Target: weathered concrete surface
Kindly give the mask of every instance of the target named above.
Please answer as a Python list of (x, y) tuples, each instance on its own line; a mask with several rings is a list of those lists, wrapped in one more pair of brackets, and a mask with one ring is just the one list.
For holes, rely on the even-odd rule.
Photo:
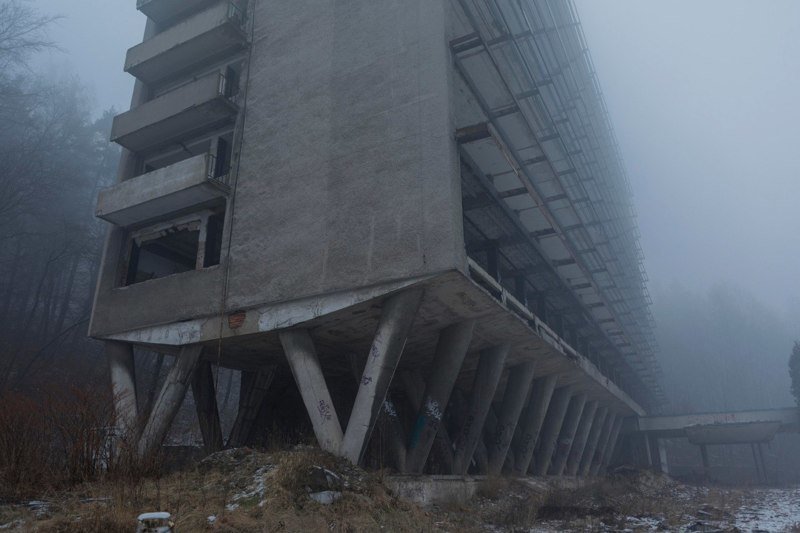
[(355, 464), (360, 462), (386, 398), (387, 393), (424, 294), (421, 289), (410, 289), (389, 297), (384, 304), (380, 322), (371, 346), (355, 401), (342, 442), (339, 454)]
[[(254, 9), (255, 33), (247, 118), (244, 136), (232, 253), (230, 307), (246, 308), (266, 302), (289, 300), (458, 268), (465, 264), (461, 214), (460, 177), (450, 117), (449, 92), (450, 53), (444, 36), (445, 20), (443, 0), (369, 1), (322, 3), (311, 0), (287, 2), (257, 2)], [(286, 262), (287, 257), (304, 258)]]
[(563, 424), (549, 473), (556, 476), (561, 476), (566, 465), (567, 459), (575, 437), (586, 403), (586, 394), (575, 395), (572, 400)]
[(224, 445), (217, 402), (215, 382), (211, 364), (207, 361), (200, 361), (193, 376), (191, 386), (200, 428), (203, 439), (205, 451), (208, 454), (221, 450)]
[(145, 457), (153, 453), (161, 446), (174, 419), (183, 402), (187, 391), (190, 385), (203, 348), (195, 345), (182, 348), (167, 376), (140, 437), (137, 449), (139, 456)]
[(187, 132), (213, 127), (226, 120), (234, 121), (239, 108), (221, 94), (220, 73), (212, 73), (193, 81), (129, 111), (115, 116), (112, 127), (111, 140), (131, 150), (143, 151), (174, 140)]
[(496, 426), (493, 432), (494, 438), (488, 445), (488, 469), (490, 474), (496, 475), (501, 472), (514, 436), (521, 414), (530, 391), (536, 365), (535, 360), (509, 369), (509, 379), (500, 409)]
[(435, 503), (466, 503), (474, 496), (483, 478), (479, 477), (449, 476), (419, 476), (391, 476), (385, 479), (386, 486), (397, 496), (406, 500), (425, 505)]
[(132, 345), (113, 341), (105, 341), (105, 351), (109, 366), (117, 426), (122, 432), (126, 433), (135, 428), (138, 420), (137, 394), (135, 370), (135, 363)]
[(535, 460), (533, 466), (533, 473), (539, 476), (543, 476), (547, 474), (553, 458), (553, 455), (557, 447), (558, 440), (567, 412), (573, 392), (571, 387), (563, 387), (556, 390), (551, 401), (543, 427), (541, 431), (540, 442), (535, 455)]
[(209, 156), (199, 155), (169, 166), (123, 182), (100, 192), (96, 210), (96, 216), (121, 226), (128, 226), (189, 208), (206, 204), (217, 199), (223, 199), (228, 193), (228, 188), (217, 181), (208, 179), (212, 170), (209, 166)]
[(569, 453), (566, 466), (566, 474), (570, 476), (577, 475), (583, 453), (587, 443), (592, 426), (593, 427), (599, 404), (595, 400), (587, 404), (584, 409), (579, 426)]
[(720, 428), (726, 425), (745, 427), (749, 424), (762, 423), (774, 423), (779, 426), (777, 431), (786, 432), (793, 432), (800, 431), (800, 409), (792, 408), (741, 411), (735, 412), (705, 413), (682, 415), (639, 417), (631, 430), (650, 433), (661, 438), (676, 438), (687, 437), (687, 428), (702, 427), (715, 427)]
[(558, 379), (558, 375), (550, 375), (533, 381), (529, 404), (518, 426), (514, 441), (515, 452), (514, 471), (517, 476), (525, 475), (529, 470), (542, 427), (545, 420)]
[(609, 415), (609, 411), (607, 407), (601, 407), (598, 411), (587, 441), (586, 447), (580, 460), (580, 464), (577, 471), (577, 475), (582, 476), (586, 476), (589, 472), (590, 468), (595, 456), (596, 451), (600, 442), (602, 433)]
[(479, 364), (469, 402), (469, 406), (464, 427), (461, 430), (455, 444), (454, 465), (454, 472), (458, 474), (466, 474), (477, 446), (483, 434), (484, 424), (488, 414), (510, 350), (510, 345), (504, 344), (483, 351), (480, 357)]
[(297, 385), (302, 397), (319, 445), (322, 449), (335, 454), (340, 451), (343, 434), (340, 423), (323, 374), (312, 338), (306, 330), (289, 330), (280, 333), (280, 339)]
[[(235, 20), (229, 18), (229, 2), (218, 2), (209, 8), (190, 17), (128, 50), (124, 70), (147, 83), (153, 83), (182, 73), (199, 63), (218, 56), (228, 54), (245, 46), (247, 42), (247, 37), (244, 31)], [(185, 8), (191, 8), (190, 2), (185, 2)], [(154, 5), (159, 2), (149, 2)]]
[(440, 427), (445, 410), (471, 341), (475, 325), (475, 320), (468, 320), (448, 327), (440, 333), (432, 367), (423, 397), (409, 441), (409, 454), (407, 464), (407, 471), (413, 473), (421, 473), (424, 467)]

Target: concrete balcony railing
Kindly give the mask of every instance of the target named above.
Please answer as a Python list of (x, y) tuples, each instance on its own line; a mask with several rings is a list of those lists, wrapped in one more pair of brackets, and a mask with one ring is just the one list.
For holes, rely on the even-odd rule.
[(209, 0), (137, 0), (137, 9), (156, 23), (161, 24), (175, 20), (180, 17), (196, 11), (204, 5), (208, 4)]
[[(201, 64), (219, 57), (223, 57), (247, 45), (247, 36), (244, 30), (245, 22), (244, 13), (232, 2), (222, 1), (203, 11), (188, 18), (134, 47), (128, 51), (124, 70), (147, 84), (153, 84), (185, 73), (194, 69)], [(163, 4), (166, 0), (151, 0), (150, 4)]]
[(134, 152), (141, 152), (182, 140), (234, 120), (239, 107), (226, 96), (227, 79), (219, 73), (214, 73), (179, 87), (159, 97), (136, 108), (115, 117), (112, 128), (111, 140)]
[(95, 216), (119, 226), (129, 226), (204, 204), (226, 196), (228, 191), (224, 176), (215, 177), (215, 158), (209, 154), (203, 154), (123, 182), (100, 192)]

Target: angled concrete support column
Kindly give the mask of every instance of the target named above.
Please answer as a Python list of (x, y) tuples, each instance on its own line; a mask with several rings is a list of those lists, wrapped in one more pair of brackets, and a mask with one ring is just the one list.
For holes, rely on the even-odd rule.
[(596, 476), (600, 474), (606, 463), (607, 459), (612, 453), (612, 447), (615, 447), (616, 443), (614, 439), (615, 433), (618, 435), (623, 421), (623, 415), (615, 414), (609, 427), (608, 433), (601, 442), (602, 446), (598, 448), (597, 452), (595, 456), (595, 460), (590, 471), (592, 476)]
[(598, 444), (592, 457), (589, 458), (589, 465), (587, 475), (595, 476), (599, 470), (601, 462), (608, 444), (612, 431), (618, 416), (616, 413), (609, 411), (601, 431)]
[(254, 372), (242, 372), (241, 378), (240, 397), (237, 416), (230, 433), (228, 441), (228, 447), (241, 447), (247, 444), (251, 436), (258, 413), (272, 383), (276, 370), (276, 366), (270, 366)]
[(217, 403), (214, 378), (210, 361), (199, 361), (193, 377), (191, 386), (202, 436), (206, 453), (211, 453), (221, 450), (223, 446), (223, 440)]
[(586, 403), (587, 398), (585, 394), (575, 395), (571, 401), (557, 444), (549, 474), (557, 476), (562, 476), (575, 437), (579, 426)]
[[(413, 412), (419, 412), (422, 405), (424, 381), (418, 372), (410, 371), (405, 371), (401, 375), (405, 392)], [(440, 425), (436, 434), (433, 445), (433, 449), (437, 452), (439, 457), (443, 462), (444, 471), (450, 474), (453, 472), (453, 444), (446, 427), (444, 425)]]
[(534, 474), (538, 476), (544, 476), (548, 472), (569, 405), (573, 395), (571, 387), (564, 387), (556, 390), (551, 401), (543, 426), (540, 439), (540, 444), (533, 467)]
[(531, 361), (510, 369), (508, 382), (499, 414), (493, 440), (489, 444), (489, 473), (495, 475), (501, 472), (507, 456), (523, 409), (530, 392), (535, 370), (535, 362)]
[(407, 470), (412, 473), (421, 473), (424, 467), (440, 426), (445, 410), (471, 341), (475, 325), (475, 320), (467, 320), (444, 329), (439, 336), (432, 368), (410, 437), (408, 449)]
[(558, 379), (558, 375), (550, 375), (533, 381), (529, 404), (518, 425), (514, 440), (515, 455), (514, 470), (515, 475), (520, 476), (526, 475), (530, 467), (534, 452)]
[(392, 296), (385, 302), (380, 320), (365, 367), (359, 388), (340, 450), (340, 455), (348, 459), (356, 465), (360, 462), (383, 404), (410, 331), (423, 297), (423, 290), (411, 289)]
[(458, 475), (466, 474), (474, 453), (483, 433), (483, 429), (487, 414), (491, 406), (511, 345), (505, 344), (483, 350), (481, 353), (476, 373), (465, 424), (458, 436), (456, 443), (456, 451), (454, 457), (454, 473)]
[(202, 351), (202, 346), (193, 345), (182, 347), (164, 383), (140, 438), (138, 444), (138, 453), (140, 457), (145, 457), (154, 453), (162, 444), (177, 413), (181, 406), (190, 385)]
[(588, 475), (597, 449), (601, 434), (609, 414), (608, 408), (604, 407), (598, 410), (584, 450), (580, 460), (580, 464), (577, 471), (577, 475), (583, 477)]
[(342, 429), (322, 371), (312, 339), (307, 330), (291, 330), (280, 332), (279, 337), (314, 430), (319, 445), (324, 450), (335, 454), (339, 453), (342, 440)]
[(618, 418), (612, 429), (610, 440), (605, 454), (602, 460), (601, 473), (605, 473), (615, 457), (616, 451), (618, 449), (621, 438), (621, 431), (624, 420), (623, 416)]
[(135, 374), (135, 366), (133, 348), (131, 344), (113, 341), (105, 341), (105, 352), (108, 360), (117, 427), (124, 434), (135, 429), (138, 418), (137, 393)]
[(389, 436), (389, 441), (388, 445), (391, 451), (391, 455), (394, 461), (394, 465), (397, 471), (403, 473), (407, 471), (407, 461), (406, 436), (404, 428), (396, 407), (393, 401), (388, 397), (383, 404), (383, 411), (380, 416), (387, 429)]
[(570, 476), (576, 476), (590, 432), (594, 422), (599, 405), (597, 401), (592, 401), (586, 405), (567, 459), (566, 474)]

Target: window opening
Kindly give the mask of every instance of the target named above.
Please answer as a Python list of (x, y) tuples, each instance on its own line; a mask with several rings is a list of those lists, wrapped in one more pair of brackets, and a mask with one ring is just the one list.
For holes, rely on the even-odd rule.
[(129, 252), (123, 286), (128, 286), (147, 281), (204, 268), (220, 265), (225, 217), (224, 209), (219, 211), (207, 211), (183, 218), (183, 220), (162, 224), (141, 230), (132, 234), (129, 243)]

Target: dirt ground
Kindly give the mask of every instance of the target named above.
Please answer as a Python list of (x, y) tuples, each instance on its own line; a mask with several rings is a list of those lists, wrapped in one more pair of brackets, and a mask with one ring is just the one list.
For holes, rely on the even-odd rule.
[(603, 531), (800, 531), (800, 489), (720, 489), (686, 486), (659, 475), (622, 469), (608, 479), (576, 489), (560, 489), (542, 481), (484, 480), (472, 501), (423, 507), (396, 498), (384, 487), (382, 473), (369, 473), (316, 449), (303, 447), (290, 451), (267, 454), (248, 449), (231, 450), (214, 454), (195, 465), (156, 479), (94, 483), (62, 493), (42, 495), (40, 500), (0, 504), (0, 531), (65, 532), (132, 532), (139, 513), (165, 510), (173, 514), (177, 532), (213, 531), (228, 532), (313, 532), (432, 531), (487, 532)]

